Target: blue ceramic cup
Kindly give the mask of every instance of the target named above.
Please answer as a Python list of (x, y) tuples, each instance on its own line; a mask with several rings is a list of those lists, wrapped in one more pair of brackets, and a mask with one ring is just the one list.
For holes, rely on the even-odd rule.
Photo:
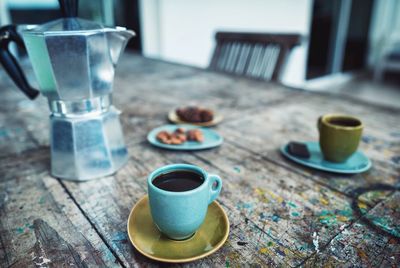
[[(182, 240), (191, 237), (202, 224), (206, 216), (208, 207), (218, 196), (222, 187), (222, 182), (219, 176), (209, 174), (201, 168), (193, 165), (183, 164), (175, 164), (162, 167), (151, 173), (148, 178), (148, 191), (151, 214), (155, 224), (161, 232), (170, 238), (176, 240)], [(203, 180), (201, 185), (191, 190), (179, 192), (167, 191), (156, 187), (153, 183), (154, 179), (163, 174), (174, 172), (175, 171), (185, 171), (194, 172), (201, 176)]]

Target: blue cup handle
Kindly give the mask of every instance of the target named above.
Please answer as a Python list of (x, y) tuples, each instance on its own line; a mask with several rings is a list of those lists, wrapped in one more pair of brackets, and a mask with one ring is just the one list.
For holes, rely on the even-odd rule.
[(209, 204), (211, 204), (218, 196), (221, 190), (222, 186), (222, 181), (220, 177), (218, 175), (210, 174), (209, 176), (208, 174), (209, 182), (209, 187), (210, 191)]

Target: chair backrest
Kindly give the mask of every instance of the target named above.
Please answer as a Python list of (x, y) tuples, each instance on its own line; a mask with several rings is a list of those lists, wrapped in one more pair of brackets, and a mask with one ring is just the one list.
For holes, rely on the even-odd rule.
[(278, 80), (283, 66), (291, 49), (295, 46), (300, 44), (301, 36), (296, 34), (278, 34), (256, 33), (222, 32), (216, 32), (216, 38), (217, 44), (209, 68), (213, 70), (218, 71), (265, 80)]

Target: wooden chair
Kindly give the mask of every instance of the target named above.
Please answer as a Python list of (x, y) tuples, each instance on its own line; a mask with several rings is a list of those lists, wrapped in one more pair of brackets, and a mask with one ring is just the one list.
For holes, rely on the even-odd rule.
[(393, 39), (387, 41), (383, 43), (379, 57), (374, 67), (374, 82), (381, 82), (383, 78), (385, 71), (395, 71), (400, 72), (400, 39)]
[(277, 34), (255, 33), (223, 32), (216, 32), (216, 38), (217, 44), (209, 68), (213, 70), (227, 73), (270, 81), (275, 81), (279, 80), (281, 72), (291, 49), (295, 46), (300, 44), (301, 36), (296, 34)]

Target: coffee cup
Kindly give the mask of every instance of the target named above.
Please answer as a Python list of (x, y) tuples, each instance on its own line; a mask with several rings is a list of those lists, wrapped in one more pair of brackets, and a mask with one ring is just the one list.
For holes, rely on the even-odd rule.
[(346, 115), (334, 114), (329, 114), (320, 117), (318, 120), (319, 140), (321, 150), (325, 159), (332, 162), (345, 162), (357, 149), (361, 138), (363, 127), (362, 122), (358, 118)]
[(153, 220), (158, 229), (169, 238), (176, 240), (182, 240), (190, 238), (202, 224), (207, 214), (208, 207), (218, 196), (222, 187), (222, 182), (220, 176), (209, 174), (201, 168), (193, 165), (183, 164), (174, 164), (161, 167), (150, 174), (147, 181), (150, 209)]

